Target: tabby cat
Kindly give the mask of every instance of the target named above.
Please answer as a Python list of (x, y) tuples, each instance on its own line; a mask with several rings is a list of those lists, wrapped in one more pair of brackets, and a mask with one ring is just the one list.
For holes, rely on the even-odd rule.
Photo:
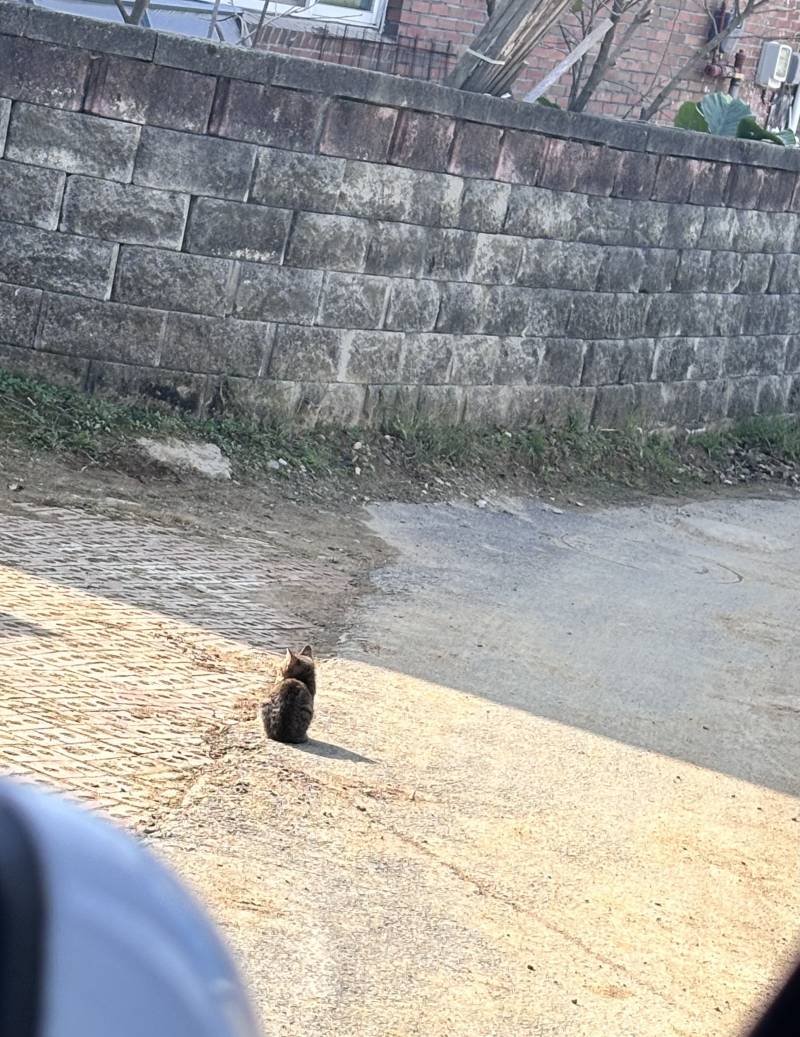
[(311, 645), (306, 645), (299, 654), (288, 649), (280, 670), (278, 681), (270, 697), (261, 707), (262, 720), (268, 739), (295, 744), (307, 741), (307, 731), (313, 717), (313, 707), (316, 688), (315, 679), (315, 665)]

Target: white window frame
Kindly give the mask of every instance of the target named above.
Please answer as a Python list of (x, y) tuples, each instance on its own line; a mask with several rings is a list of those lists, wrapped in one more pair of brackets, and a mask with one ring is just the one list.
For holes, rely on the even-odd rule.
[(388, 0), (372, 0), (372, 10), (351, 9), (326, 3), (322, 0), (299, 0), (295, 5), (281, 0), (268, 0), (268, 12), (278, 16), (285, 15), (293, 18), (324, 22), (330, 22), (344, 26), (359, 26), (376, 29), (380, 29), (384, 21)]

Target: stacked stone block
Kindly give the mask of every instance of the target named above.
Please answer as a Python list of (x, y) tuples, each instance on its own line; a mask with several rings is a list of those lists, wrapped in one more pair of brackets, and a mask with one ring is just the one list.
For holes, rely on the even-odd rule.
[(691, 428), (729, 417), (797, 410), (800, 397), (800, 192), (796, 151), (569, 114), (351, 69), (153, 33), (0, 1), (0, 365), (93, 391), (157, 399), (202, 413), (233, 411), (263, 419), (285, 414), (312, 421), (376, 423), (394, 418), (515, 425), (563, 421), (575, 413), (603, 427), (636, 421)]

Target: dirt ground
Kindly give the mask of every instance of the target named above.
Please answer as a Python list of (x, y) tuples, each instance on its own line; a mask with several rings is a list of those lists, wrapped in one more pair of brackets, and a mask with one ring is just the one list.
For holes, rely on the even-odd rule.
[[(796, 637), (792, 620), (800, 587), (800, 502), (796, 494), (680, 505), (641, 501), (597, 508), (557, 501), (480, 500), (437, 505), (289, 500), (280, 484), (244, 486), (137, 478), (7, 452), (0, 481), (0, 651), (3, 679), (1, 762), (6, 769), (56, 785), (142, 833), (196, 890), (222, 927), (245, 972), (267, 1034), (464, 1037), (563, 1035), (737, 1034), (798, 949), (800, 806)], [(313, 740), (301, 748), (266, 743), (254, 717), (279, 649), (307, 640), (323, 657)]]

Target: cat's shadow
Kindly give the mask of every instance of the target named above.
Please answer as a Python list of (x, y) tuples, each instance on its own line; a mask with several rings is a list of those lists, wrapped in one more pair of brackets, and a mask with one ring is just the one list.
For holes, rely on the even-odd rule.
[(299, 750), (327, 758), (343, 760), (351, 762), (373, 764), (374, 760), (334, 744), (313, 739), (309, 740), (296, 746)]

